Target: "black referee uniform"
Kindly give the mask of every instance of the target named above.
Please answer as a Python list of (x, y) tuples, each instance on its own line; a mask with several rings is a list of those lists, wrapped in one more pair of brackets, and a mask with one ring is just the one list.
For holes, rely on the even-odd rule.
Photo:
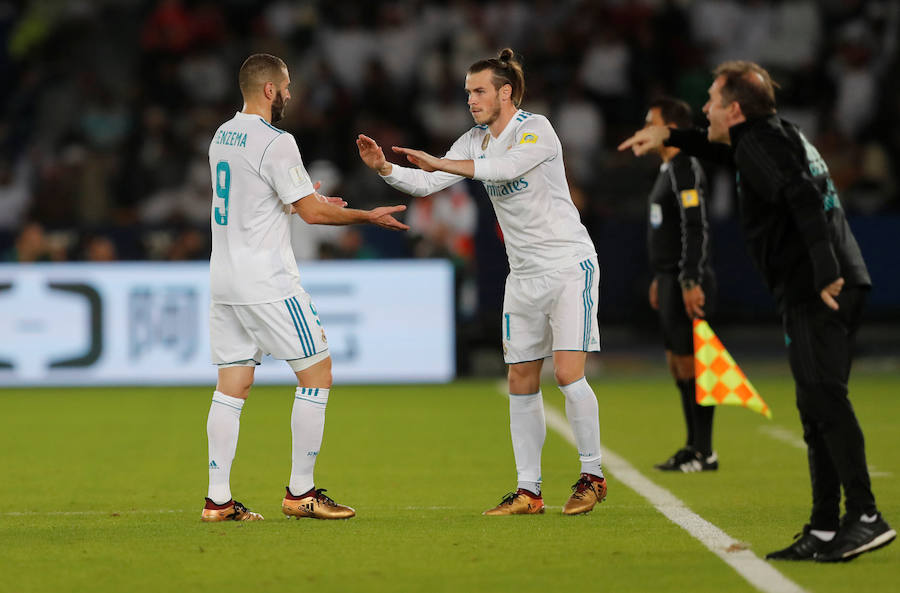
[[(657, 283), (658, 311), (665, 349), (679, 356), (693, 356), (693, 322), (687, 315), (682, 294), (682, 286), (701, 285), (705, 296), (704, 311), (708, 317), (715, 305), (716, 286), (711, 264), (710, 251), (711, 247), (706, 205), (707, 185), (704, 173), (697, 159), (680, 152), (662, 167), (648, 199), (648, 250), (650, 265)], [(714, 406), (698, 406), (695, 399), (695, 383), (693, 379), (675, 380), (680, 391), (687, 432), (686, 447), (709, 457), (712, 452), (712, 421)], [(679, 463), (688, 460), (678, 458)]]
[[(776, 299), (783, 320), (790, 365), (796, 385), (796, 398), (808, 451), (813, 500), (809, 529), (834, 532), (839, 526), (841, 486), (846, 497), (846, 514), (852, 520), (877, 513), (866, 463), (863, 434), (847, 395), (852, 341), (858, 329), (866, 296), (871, 284), (867, 268), (843, 212), (828, 169), (820, 155), (794, 125), (774, 115), (753, 118), (730, 128), (731, 146), (708, 141), (704, 130), (673, 130), (667, 144), (702, 157), (730, 163), (736, 167), (741, 222), (750, 254)], [(819, 293), (841, 276), (846, 282), (837, 299), (840, 309), (834, 312), (823, 303)]]

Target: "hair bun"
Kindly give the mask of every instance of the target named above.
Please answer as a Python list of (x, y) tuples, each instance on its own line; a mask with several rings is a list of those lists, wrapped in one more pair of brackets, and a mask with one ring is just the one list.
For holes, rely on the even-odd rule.
[(503, 48), (499, 53), (498, 59), (500, 62), (507, 63), (513, 60), (515, 53), (511, 48)]

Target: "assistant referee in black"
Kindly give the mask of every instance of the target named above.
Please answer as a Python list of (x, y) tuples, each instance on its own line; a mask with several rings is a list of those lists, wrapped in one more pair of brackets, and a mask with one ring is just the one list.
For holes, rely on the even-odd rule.
[[(718, 65), (704, 110), (710, 124), (707, 130), (671, 130), (666, 127), (644, 128), (619, 146), (640, 156), (661, 145), (675, 146), (692, 155), (732, 164), (736, 170), (741, 224), (751, 256), (776, 300), (783, 319), (791, 369), (796, 385), (796, 397), (808, 453), (813, 498), (811, 518), (792, 545), (766, 555), (771, 560), (812, 560), (828, 562), (845, 561), (888, 544), (897, 536), (877, 510), (866, 463), (863, 435), (848, 397), (851, 347), (871, 283), (863, 258), (845, 217), (825, 162), (796, 126), (776, 116), (775, 85), (766, 71), (753, 62), (735, 61)], [(845, 496), (845, 515), (840, 519), (841, 488)]]
[[(698, 160), (671, 146), (661, 146), (656, 150), (663, 162), (648, 199), (648, 217), (647, 240), (649, 258), (653, 276), (648, 295), (651, 307), (658, 312), (668, 366), (679, 392), (686, 429), (686, 443), (675, 454), (653, 467), (662, 471), (691, 472), (714, 471), (718, 469), (718, 459), (712, 448), (712, 431), (715, 406), (701, 406), (696, 402), (695, 369), (693, 338), (693, 318), (703, 318), (710, 314), (715, 303), (716, 287), (710, 256), (711, 244), (707, 213), (707, 184), (704, 172)], [(669, 97), (661, 97), (650, 103), (645, 121), (647, 126), (666, 126), (683, 129), (692, 128), (692, 113), (688, 103)]]

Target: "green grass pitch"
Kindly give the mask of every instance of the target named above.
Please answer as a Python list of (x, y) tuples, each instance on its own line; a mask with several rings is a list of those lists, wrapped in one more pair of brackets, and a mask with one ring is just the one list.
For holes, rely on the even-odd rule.
[[(339, 386), (332, 390), (316, 483), (336, 499), (357, 509), (358, 517), (345, 522), (289, 521), (280, 516), (280, 502), (289, 472), (291, 386), (255, 388), (244, 411), (232, 485), (236, 498), (266, 516), (264, 523), (201, 524), (199, 515), (206, 489), (206, 419), (212, 388), (0, 389), (0, 592), (291, 591), (478, 591), (741, 592), (755, 590), (727, 565), (611, 475), (609, 499), (587, 516), (565, 517), (559, 512), (579, 471), (575, 449), (550, 429), (543, 455), (544, 493), (549, 512), (543, 516), (488, 518), (479, 514), (516, 485), (506, 405), (495, 381), (462, 381), (449, 385), (383, 387)], [(652, 471), (652, 465), (674, 451), (684, 437), (675, 387), (665, 375), (607, 375), (592, 381), (600, 403), (601, 433), (605, 445), (760, 556), (789, 542), (808, 516), (809, 488), (804, 451), (785, 441), (801, 438), (788, 371), (756, 370), (749, 364), (743, 368), (774, 411), (773, 421), (734, 406), (718, 409), (714, 437), (722, 468), (715, 474), (671, 475)], [(875, 494), (887, 519), (900, 527), (900, 464), (895, 427), (900, 416), (900, 378), (896, 374), (856, 372), (851, 385), (852, 398), (865, 432)], [(900, 543), (843, 565), (777, 564), (784, 574), (809, 592), (890, 591), (900, 588)], [(563, 399), (556, 386), (544, 385), (545, 404), (563, 410)]]

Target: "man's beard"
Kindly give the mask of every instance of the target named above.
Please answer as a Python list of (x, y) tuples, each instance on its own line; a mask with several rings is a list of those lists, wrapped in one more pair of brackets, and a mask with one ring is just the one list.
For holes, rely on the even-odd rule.
[[(476, 117), (475, 114), (472, 114), (473, 118), (477, 124), (490, 126), (499, 118), (501, 110), (501, 106), (499, 98), (499, 94), (498, 92), (495, 98), (495, 107), (488, 117), (480, 122)], [(482, 115), (484, 112), (482, 110)]]
[(271, 106), (271, 120), (273, 124), (283, 119), (286, 107), (286, 103), (280, 90), (279, 89)]
[(498, 101), (495, 108), (487, 119), (479, 123), (483, 125), (491, 126), (499, 117), (501, 110), (500, 104), (498, 99)]

